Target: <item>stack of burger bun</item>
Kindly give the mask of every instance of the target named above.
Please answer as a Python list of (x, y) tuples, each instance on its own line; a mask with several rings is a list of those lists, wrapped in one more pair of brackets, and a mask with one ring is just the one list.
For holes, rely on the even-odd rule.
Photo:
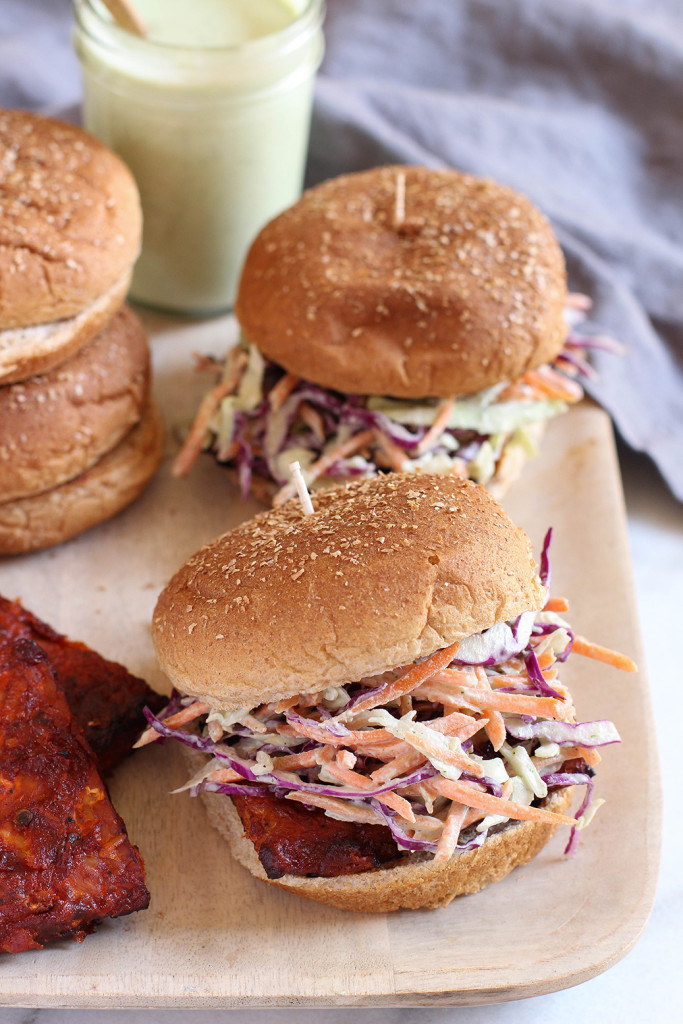
[(140, 244), (141, 216), (136, 184), (124, 164), (101, 143), (74, 126), (22, 111), (0, 111), (0, 554), (18, 553), (55, 545), (112, 516), (138, 495), (159, 465), (163, 436), (160, 418), (149, 397), (150, 370), (148, 341), (138, 318), (123, 304)]

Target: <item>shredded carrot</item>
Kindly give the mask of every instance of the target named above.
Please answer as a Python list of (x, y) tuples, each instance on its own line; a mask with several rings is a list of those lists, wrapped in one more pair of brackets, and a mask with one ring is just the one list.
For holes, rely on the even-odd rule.
[(499, 402), (503, 402), (518, 399), (525, 399), (529, 397), (523, 385), (519, 379), (507, 385), (503, 390), (498, 393), (497, 400)]
[[(177, 729), (203, 715), (210, 711), (210, 705), (200, 701), (196, 701), (165, 719), (163, 721), (163, 725), (172, 729)], [(134, 745), (136, 749), (144, 746), (162, 737), (153, 727), (149, 726), (142, 734)]]
[(243, 349), (236, 349), (231, 353), (229, 369), (223, 379), (205, 396), (200, 405), (191, 429), (172, 466), (172, 476), (177, 477), (185, 476), (202, 450), (206, 430), (209, 422), (223, 399), (236, 390), (249, 357)]
[(547, 650), (537, 656), (538, 663), (541, 670), (546, 669), (553, 665), (556, 659), (552, 651)]
[(461, 741), (469, 738), (478, 732), (488, 724), (488, 718), (475, 719), (472, 715), (462, 714), (458, 712), (452, 712), (440, 718), (431, 720), (425, 723), (436, 731), (446, 735), (456, 735)]
[(389, 743), (371, 744), (367, 746), (360, 744), (354, 745), (354, 751), (360, 756), (370, 757), (376, 760), (386, 763), (390, 762), (396, 758), (402, 756), (410, 750), (408, 746), (400, 741), (396, 740), (393, 744)]
[(502, 798), (496, 797), (480, 789), (477, 785), (460, 780), (456, 782), (440, 778), (428, 780), (426, 787), (447, 798), (463, 803), (469, 807), (477, 807), (491, 814), (501, 815), (518, 820), (526, 820), (560, 824), (576, 825), (575, 819), (546, 809), (519, 804)]
[(434, 675), (433, 679), (436, 681), (443, 681), (457, 685), (468, 686), (475, 686), (479, 685), (479, 680), (473, 669), (464, 670), (449, 668), (444, 668)]
[[(330, 763), (325, 766), (326, 771), (351, 788), (358, 790), (372, 790), (377, 787), (373, 780), (338, 763)], [(377, 801), (395, 810), (410, 822), (414, 821), (414, 814), (408, 801), (392, 791), (378, 796)]]
[(264, 723), (252, 714), (247, 713), (239, 720), (239, 724), (246, 726), (256, 733), (264, 733), (268, 732), (268, 729)]
[(299, 408), (299, 415), (303, 422), (310, 428), (312, 432), (319, 441), (323, 441), (325, 436), (325, 428), (323, 419), (320, 413), (312, 406), (307, 402), (302, 402)]
[(531, 695), (512, 693), (503, 693), (499, 690), (493, 690), (488, 694), (481, 694), (477, 691), (473, 690), (466, 695), (468, 702), (474, 704), (488, 714), (493, 710), (515, 714), (523, 714), (563, 721), (568, 720), (567, 716), (574, 710), (564, 702), (552, 697), (538, 697)]
[[(496, 753), (500, 749), (506, 739), (506, 729), (501, 711), (493, 710), (489, 714), (489, 720), (485, 728), (490, 741)], [(480, 667), (475, 667), (475, 674), (482, 687), (490, 691), (491, 687), (486, 673), (484, 669)]]
[(290, 709), (298, 704), (300, 700), (299, 696), (286, 698), (272, 705), (267, 706), (272, 709), (275, 714), (280, 714)]
[(245, 782), (244, 778), (235, 771), (231, 769), (217, 769), (206, 775), (206, 781), (221, 783), (228, 783), (236, 781)]
[(215, 453), (217, 461), (222, 462), (228, 462), (235, 458), (239, 451), (239, 445), (237, 441), (232, 441), (226, 445), (217, 448), (216, 453)]
[(447, 692), (452, 703), (458, 703), (462, 706), (471, 706), (488, 714), (492, 711), (508, 712), (514, 714), (523, 714), (560, 720), (567, 720), (567, 716), (572, 710), (571, 706), (555, 698), (549, 697), (539, 697), (527, 694), (502, 692), (498, 689), (485, 690), (477, 686), (450, 686), (447, 681), (437, 678), (434, 685), (431, 681), (420, 686), (420, 695), (440, 702)]
[(576, 653), (592, 658), (628, 672), (637, 672), (637, 665), (627, 656), (613, 650), (591, 642), (579, 635), (575, 635), (572, 650)]
[(267, 395), (269, 405), (272, 411), (277, 411), (287, 399), (299, 382), (299, 378), (292, 374), (286, 373), (274, 386)]
[(279, 733), (284, 736), (295, 734), (302, 735), (314, 740), (337, 747), (352, 747), (358, 744), (373, 745), (382, 743), (394, 743), (397, 739), (385, 729), (371, 729), (352, 732), (342, 736), (335, 736), (320, 723), (312, 719), (307, 719), (305, 723), (291, 721), (285, 726), (280, 726)]
[(569, 601), (564, 597), (558, 596), (549, 598), (546, 603), (543, 610), (553, 612), (565, 612), (569, 610)]
[(300, 792), (296, 791), (287, 793), (285, 798), (297, 802), (320, 807), (345, 820), (366, 824), (385, 824), (382, 818), (369, 808), (352, 805), (346, 801), (307, 792)]
[(408, 752), (404, 753), (390, 761), (381, 768), (372, 772), (370, 777), (374, 783), (379, 784), (389, 781), (401, 775), (412, 771), (416, 769), (426, 762), (426, 758), (421, 754), (411, 748)]
[(437, 845), (437, 849), (434, 856), (434, 863), (443, 863), (449, 861), (455, 851), (460, 832), (468, 809), (464, 804), (453, 801), (449, 808), (442, 833)]
[(589, 747), (574, 746), (576, 747), (561, 747), (561, 755), (564, 760), (571, 760), (577, 758), (583, 758), (590, 767), (594, 767), (601, 762), (601, 756), (597, 749)]
[(410, 692), (423, 682), (431, 678), (435, 673), (449, 665), (453, 659), (459, 647), (460, 643), (456, 642), (441, 650), (436, 652), (422, 663), (412, 666), (400, 677), (394, 681), (389, 683), (378, 693), (373, 697), (367, 697), (359, 701), (353, 708), (339, 716), (340, 720), (378, 706), (383, 705)]
[(441, 403), (439, 410), (432, 424), (416, 447), (416, 454), (420, 455), (429, 449), (438, 439), (448, 425), (449, 420), (454, 407), (454, 399), (450, 398)]
[(348, 769), (353, 769), (357, 760), (356, 756), (352, 752), (345, 749), (336, 752), (336, 755), (334, 759), (338, 765)]
[[(373, 442), (374, 435), (372, 430), (367, 430), (353, 436), (346, 441), (329, 451), (306, 469), (307, 483), (311, 482), (327, 472), (339, 459), (349, 457)], [(281, 505), (294, 495), (295, 490), (292, 484), (288, 483), (274, 496), (273, 503), (276, 507)]]
[(520, 380), (545, 396), (571, 403), (583, 399), (583, 390), (579, 384), (567, 378), (547, 365), (543, 365), (534, 370), (526, 372)]
[(307, 470), (307, 476), (312, 480), (323, 474), (338, 460), (355, 454), (373, 441), (373, 430), (368, 430), (355, 435), (328, 452), (310, 466)]
[(274, 769), (281, 771), (290, 771), (299, 768), (312, 767), (334, 757), (334, 748), (330, 746), (325, 746), (294, 754), (278, 756), (272, 758)]
[(403, 472), (409, 467), (410, 460), (403, 450), (390, 439), (383, 431), (378, 428), (374, 428), (373, 431), (374, 438), (380, 449), (386, 458), (391, 468), (398, 472)]

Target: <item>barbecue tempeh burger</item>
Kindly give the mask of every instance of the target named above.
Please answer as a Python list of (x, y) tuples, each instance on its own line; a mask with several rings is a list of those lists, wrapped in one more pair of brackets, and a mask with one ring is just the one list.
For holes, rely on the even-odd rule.
[[(187, 788), (205, 798), (211, 820), (229, 841), (236, 858), (256, 876), (299, 895), (347, 909), (374, 911), (436, 906), (499, 879), (537, 854), (559, 825), (578, 826), (567, 814), (572, 786), (585, 785), (589, 795), (598, 746), (619, 740), (610, 722), (577, 723), (571, 697), (556, 675), (573, 641), (568, 625), (547, 607), (547, 552), (537, 576), (529, 541), (482, 487), (453, 477), (395, 474), (315, 493), (313, 514), (305, 515), (296, 500), (262, 514), (204, 547), (182, 567), (159, 597), (152, 631), (160, 664), (178, 690), (141, 740), (175, 737), (188, 746), (196, 773)], [(583, 646), (587, 652), (615, 661), (616, 654)], [(590, 817), (584, 800), (578, 827)]]
[(203, 447), (238, 474), (243, 493), (278, 504), (292, 495), (286, 466), (293, 460), (300, 461), (309, 487), (390, 470), (453, 473), (486, 484), (497, 497), (514, 481), (526, 457), (534, 453), (545, 423), (583, 395), (575, 375), (591, 373), (582, 355), (588, 340), (568, 331), (567, 316), (580, 316), (586, 297), (567, 294), (563, 254), (548, 221), (527, 198), (497, 183), (448, 170), (390, 166), (338, 177), (304, 193), (300, 201), (262, 228), (246, 257), (235, 307), (244, 341), (214, 366), (219, 382), (205, 397), (174, 470), (184, 474)]

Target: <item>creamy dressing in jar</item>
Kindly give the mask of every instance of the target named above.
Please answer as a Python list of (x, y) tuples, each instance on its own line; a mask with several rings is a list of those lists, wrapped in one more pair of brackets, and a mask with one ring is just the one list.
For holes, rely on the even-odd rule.
[(313, 78), (322, 57), (323, 0), (135, 0), (134, 5), (149, 34), (143, 39), (119, 28), (99, 0), (75, 0), (76, 17), (75, 42), (84, 75), (84, 126), (121, 155), (131, 169), (140, 189), (144, 216), (143, 249), (135, 273), (131, 295), (139, 301), (165, 309), (197, 313), (215, 312), (231, 307), (245, 250), (263, 224), (296, 200), (301, 192), (310, 120)]

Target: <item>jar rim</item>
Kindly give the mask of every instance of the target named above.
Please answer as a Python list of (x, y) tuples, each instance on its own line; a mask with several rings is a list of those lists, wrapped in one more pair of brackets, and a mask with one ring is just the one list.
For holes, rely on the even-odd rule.
[(103, 18), (94, 0), (74, 0), (75, 15), (81, 30), (89, 35), (88, 26), (83, 23), (81, 9), (86, 9), (103, 31), (111, 34), (110, 38), (129, 48), (136, 48), (148, 56), (157, 55), (162, 59), (181, 53), (204, 54), (214, 56), (221, 54), (242, 55), (257, 55), (261, 52), (266, 52), (274, 46), (286, 49), (289, 42), (295, 43), (303, 28), (318, 28), (324, 19), (325, 7), (325, 0), (308, 0), (305, 6), (292, 22), (283, 28), (254, 39), (232, 44), (203, 45), (187, 45), (163, 42), (136, 35)]

